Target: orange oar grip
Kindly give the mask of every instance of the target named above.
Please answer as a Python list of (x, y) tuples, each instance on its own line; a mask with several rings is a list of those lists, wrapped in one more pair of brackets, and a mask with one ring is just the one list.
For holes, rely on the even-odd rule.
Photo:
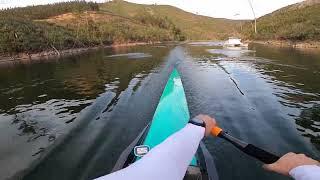
[(222, 129), (220, 127), (216, 126), (213, 128), (212, 127), (211, 133), (212, 135), (217, 136), (222, 132)]

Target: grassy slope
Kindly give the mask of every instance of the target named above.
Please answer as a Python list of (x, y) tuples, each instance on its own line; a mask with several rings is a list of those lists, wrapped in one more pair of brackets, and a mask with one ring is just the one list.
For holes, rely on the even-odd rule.
[(223, 39), (228, 36), (233, 35), (237, 35), (236, 29), (239, 22), (225, 19), (218, 19), (192, 14), (171, 6), (145, 5), (130, 3), (120, 0), (100, 4), (92, 3), (87, 3), (83, 1), (75, 2), (71, 2), (12, 9), (0, 11), (0, 54), (5, 55), (10, 55), (23, 52), (31, 53), (55, 49), (61, 50), (63, 49), (101, 45), (107, 45), (116, 43), (137, 42), (145, 42), (166, 41), (192, 39), (193, 40), (216, 39)]
[(237, 35), (237, 31), (239, 23), (239, 21), (236, 21), (224, 19), (220, 19), (197, 15), (190, 13), (184, 11), (175, 7), (166, 5), (143, 5), (126, 2), (117, 0), (112, 2), (106, 3), (100, 6), (100, 10), (113, 13), (118, 14), (125, 17), (134, 18), (138, 16), (142, 13), (147, 13), (156, 16), (167, 17), (186, 35), (187, 39), (199, 40), (202, 39), (223, 39), (231, 35)]
[(161, 28), (142, 23), (138, 21), (107, 13), (99, 11), (88, 11), (81, 13), (69, 13), (49, 18), (41, 21), (56, 25), (72, 30), (76, 37), (83, 37), (91, 41), (96, 44), (110, 44), (131, 42), (162, 41), (178, 40), (171, 31), (171, 29)]
[(52, 45), (59, 49), (63, 49), (84, 46), (84, 44), (88, 45), (89, 43), (86, 39), (76, 38), (72, 30), (51, 24), (37, 21), (36, 19), (44, 19), (53, 16), (69, 12), (75, 12), (80, 13), (91, 10), (98, 10), (98, 5), (94, 3), (76, 2), (67, 2), (65, 3), (61, 3), (49, 5), (45, 5), (21, 8), (15, 8), (0, 11), (0, 55), (12, 55), (18, 53), (24, 52), (28, 53), (44, 51), (49, 49), (52, 50)]
[(251, 25), (247, 24), (246, 31), (244, 34), (247, 38), (254, 39), (267, 40), (265, 39), (284, 40), (302, 41), (307, 40), (320, 40), (320, 1), (318, 0), (308, 1), (296, 4), (283, 8), (272, 13), (264, 16), (258, 19), (257, 24), (258, 34), (254, 34), (253, 30)]

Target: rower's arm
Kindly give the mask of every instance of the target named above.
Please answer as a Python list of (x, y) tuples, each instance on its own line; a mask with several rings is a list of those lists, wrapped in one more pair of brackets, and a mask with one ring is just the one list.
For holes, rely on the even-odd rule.
[(141, 159), (133, 164), (126, 168), (108, 175), (101, 177), (95, 180), (107, 180), (116, 179), (122, 180), (137, 179), (164, 180), (162, 179), (171, 180), (182, 180), (191, 161), (196, 152), (198, 147), (201, 140), (204, 136), (205, 132), (205, 128), (191, 124), (187, 124), (184, 128), (169, 137), (163, 142), (152, 149)]
[(295, 180), (320, 180), (320, 167), (316, 165), (302, 165), (304, 166), (299, 166), (291, 170), (289, 173)]
[(320, 180), (320, 162), (317, 161), (311, 158), (310, 158), (303, 154), (296, 154), (291, 152), (282, 156), (279, 160), (274, 163), (270, 164), (265, 164), (264, 167), (267, 170), (276, 172), (280, 174), (286, 175), (290, 175), (296, 180)]

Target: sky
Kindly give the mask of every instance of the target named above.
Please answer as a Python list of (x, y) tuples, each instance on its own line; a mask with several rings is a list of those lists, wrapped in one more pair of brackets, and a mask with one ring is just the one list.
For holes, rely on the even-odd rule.
[[(249, 3), (251, 1), (257, 18), (259, 17), (272, 12), (282, 7), (299, 2), (304, 0), (128, 0), (126, 1), (142, 4), (146, 4), (171, 5), (192, 13), (208, 16), (219, 18), (238, 19), (253, 19), (254, 17), (251, 9)], [(64, 1), (66, 0), (0, 0), (0, 8), (14, 7), (32, 5), (45, 4)], [(98, 2), (104, 2), (109, 0), (91, 0)]]

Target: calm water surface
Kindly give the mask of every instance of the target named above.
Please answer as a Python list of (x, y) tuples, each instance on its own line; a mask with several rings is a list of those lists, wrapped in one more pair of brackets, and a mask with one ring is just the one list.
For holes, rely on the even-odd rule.
[[(248, 50), (224, 49), (211, 42), (179, 45), (142, 46), (101, 50), (61, 59), (22, 63), (0, 64), (0, 167), (0, 179), (24, 176), (25, 180), (48, 179), (91, 179), (109, 173), (121, 152), (139, 133), (152, 118), (154, 112), (169, 74), (174, 65), (180, 71), (192, 117), (202, 112), (214, 116), (222, 127), (235, 136), (281, 155), (289, 151), (302, 152), (314, 158), (320, 158), (320, 101), (320, 51), (307, 51), (252, 45)], [(238, 179), (259, 180), (273, 179), (284, 180), (289, 178), (266, 172), (260, 168), (262, 164), (240, 152), (228, 143), (216, 138), (209, 138), (204, 141), (215, 158), (220, 178), (224, 180)]]

